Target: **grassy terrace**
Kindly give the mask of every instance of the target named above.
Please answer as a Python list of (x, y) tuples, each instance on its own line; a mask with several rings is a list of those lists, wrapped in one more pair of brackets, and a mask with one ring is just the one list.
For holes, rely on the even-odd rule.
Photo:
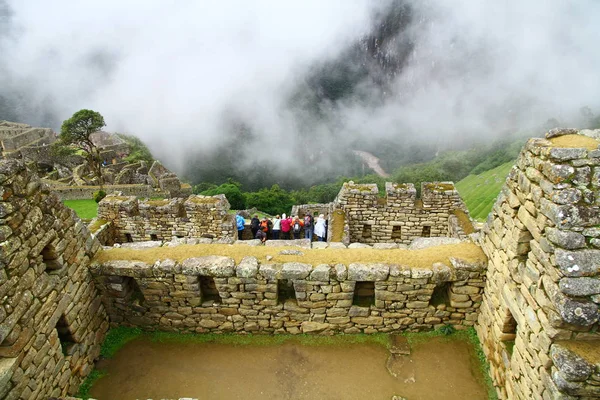
[(479, 221), (484, 221), (491, 210), (496, 198), (500, 192), (501, 188), (515, 162), (511, 161), (492, 169), (478, 175), (470, 175), (455, 184), (460, 195), (465, 202), (472, 218)]
[(238, 263), (246, 256), (254, 256), (260, 261), (265, 261), (267, 255), (273, 256), (272, 263), (300, 262), (314, 265), (323, 264), (378, 263), (393, 263), (415, 267), (422, 267), (426, 268), (439, 261), (450, 266), (449, 257), (455, 257), (470, 262), (484, 262), (486, 258), (481, 249), (473, 243), (462, 243), (454, 245), (446, 245), (417, 250), (394, 249), (390, 250), (368, 249), (300, 249), (303, 255), (283, 255), (279, 254), (281, 250), (288, 249), (298, 250), (298, 247), (275, 247), (213, 244), (185, 245), (144, 249), (116, 248), (100, 251), (95, 259), (100, 262), (115, 260), (136, 260), (151, 264), (158, 260), (171, 259), (178, 261), (182, 261), (188, 258), (213, 255), (231, 257)]
[(64, 203), (66, 206), (74, 210), (78, 216), (82, 219), (92, 219), (97, 216), (98, 204), (92, 199), (85, 199), (83, 200), (65, 200)]

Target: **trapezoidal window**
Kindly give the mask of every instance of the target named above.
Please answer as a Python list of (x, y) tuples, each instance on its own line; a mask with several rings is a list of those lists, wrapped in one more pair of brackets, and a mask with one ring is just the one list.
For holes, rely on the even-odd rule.
[(143, 293), (140, 288), (137, 282), (134, 278), (130, 277), (123, 277), (123, 288), (125, 295), (129, 297), (131, 303), (138, 306), (143, 304), (145, 300)]
[(362, 234), (362, 238), (366, 239), (367, 238), (371, 238), (372, 230), (372, 229), (371, 225), (369, 225), (365, 224), (364, 226), (363, 224)]
[(52, 244), (48, 244), (42, 249), (41, 253), (46, 272), (50, 272), (60, 270), (63, 265), (61, 259), (58, 255), (55, 248)]
[(277, 281), (277, 287), (278, 303), (283, 304), (289, 300), (296, 300), (296, 295), (294, 287), (293, 282), (287, 279), (281, 279)]
[(518, 324), (511, 312), (507, 309), (501, 329), (502, 334), (501, 334), (500, 339), (505, 345), (508, 353), (511, 357), (512, 355), (516, 337)]
[(158, 237), (157, 234), (150, 234), (151, 241), (158, 241)]
[(421, 237), (430, 237), (431, 235), (431, 226), (423, 226), (422, 229)]
[(56, 327), (62, 351), (63, 354), (67, 356), (73, 354), (75, 347), (77, 343), (75, 339), (68, 323), (64, 314), (57, 321)]
[(355, 286), (353, 300), (353, 305), (364, 307), (368, 307), (375, 304), (375, 282), (357, 281)]
[(392, 225), (392, 230), (391, 239), (394, 240), (400, 240), (401, 238), (401, 226), (397, 225), (393, 226)]
[(203, 302), (221, 303), (221, 298), (215, 284), (213, 277), (207, 276), (199, 276), (200, 289), (201, 297), (201, 301)]
[(125, 233), (125, 238), (127, 243), (131, 243), (133, 242), (133, 238), (131, 234), (129, 233)]
[(435, 287), (431, 297), (430, 304), (435, 307), (441, 305), (445, 305), (450, 306), (449, 299), (450, 281)]

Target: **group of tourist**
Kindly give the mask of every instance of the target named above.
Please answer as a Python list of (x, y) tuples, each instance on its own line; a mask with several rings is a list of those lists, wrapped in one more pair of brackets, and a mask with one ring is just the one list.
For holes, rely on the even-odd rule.
[[(251, 220), (250, 227), (253, 238), (259, 239), (264, 243), (268, 238), (276, 240), (283, 239), (283, 240), (296, 239), (300, 239), (301, 232), (304, 230), (304, 238), (308, 239), (312, 242), (314, 234), (318, 241), (326, 241), (327, 235), (327, 224), (329, 224), (322, 213), (316, 220), (309, 212), (302, 218), (295, 216), (286, 216), (286, 214), (278, 215), (271, 219), (265, 217), (261, 220), (256, 213)], [(245, 219), (241, 214), (236, 214), (236, 222), (238, 234), (238, 239), (242, 241), (242, 236), (245, 226)]]

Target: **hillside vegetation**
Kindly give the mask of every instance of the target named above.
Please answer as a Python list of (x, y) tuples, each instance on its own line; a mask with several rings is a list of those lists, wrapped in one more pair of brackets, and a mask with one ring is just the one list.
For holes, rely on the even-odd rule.
[(466, 204), (472, 218), (479, 221), (484, 221), (491, 210), (493, 205), (508, 174), (515, 162), (511, 161), (494, 168), (476, 175), (470, 175), (458, 182), (455, 185)]

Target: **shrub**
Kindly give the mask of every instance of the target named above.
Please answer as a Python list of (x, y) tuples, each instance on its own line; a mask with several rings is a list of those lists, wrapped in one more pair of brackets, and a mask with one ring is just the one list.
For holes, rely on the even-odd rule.
[(439, 328), (440, 333), (447, 336), (452, 335), (456, 330), (453, 325), (447, 324)]
[(94, 191), (93, 198), (96, 203), (99, 203), (102, 199), (106, 197), (107, 194), (106, 193), (104, 190), (100, 190), (95, 192)]

